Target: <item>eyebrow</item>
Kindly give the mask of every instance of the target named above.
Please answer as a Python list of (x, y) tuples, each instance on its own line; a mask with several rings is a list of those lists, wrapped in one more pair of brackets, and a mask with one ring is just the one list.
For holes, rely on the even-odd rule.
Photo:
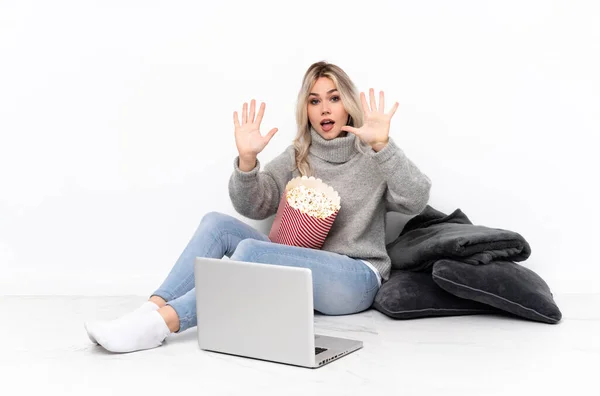
[[(338, 90), (335, 88), (330, 90), (326, 93), (329, 94), (330, 94)], [(309, 96), (312, 95), (319, 97), (320, 96), (316, 93), (310, 93)]]

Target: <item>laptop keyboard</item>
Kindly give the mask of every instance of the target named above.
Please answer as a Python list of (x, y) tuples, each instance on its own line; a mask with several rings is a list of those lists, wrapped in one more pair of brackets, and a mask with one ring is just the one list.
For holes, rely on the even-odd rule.
[(315, 347), (315, 355), (319, 355), (318, 354), (327, 350), (326, 348)]

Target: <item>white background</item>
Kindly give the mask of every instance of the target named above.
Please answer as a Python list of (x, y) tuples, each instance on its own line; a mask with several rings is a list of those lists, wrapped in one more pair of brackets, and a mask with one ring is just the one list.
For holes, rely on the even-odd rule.
[[(448, 214), (459, 207), (476, 224), (519, 232), (532, 246), (532, 256), (523, 263), (544, 278), (554, 292), (599, 292), (598, 205), (600, 197), (596, 172), (599, 167), (597, 135), (600, 130), (600, 6), (595, 1), (332, 1), (272, 2), (120, 1), (0, 1), (0, 294), (146, 294), (155, 289), (170, 269), (207, 211), (230, 213), (267, 233), (272, 219), (253, 221), (236, 215), (229, 200), (227, 186), (236, 151), (231, 114), (252, 98), (267, 103), (262, 132), (278, 127), (279, 131), (259, 158), (264, 165), (287, 147), (295, 136), (295, 103), (303, 74), (314, 61), (327, 60), (345, 69), (360, 90), (385, 90), (387, 104), (401, 103), (391, 126), (391, 136), (433, 182), (430, 205)], [(389, 238), (401, 231), (390, 222)]]

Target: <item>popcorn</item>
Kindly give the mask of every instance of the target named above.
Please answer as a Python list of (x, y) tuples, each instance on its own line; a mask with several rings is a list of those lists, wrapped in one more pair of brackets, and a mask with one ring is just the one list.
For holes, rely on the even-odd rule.
[(273, 242), (295, 246), (317, 249), (321, 248), (341, 207), (339, 194), (321, 180), (313, 177), (302, 176), (294, 178), (288, 183), (280, 201), (279, 207), (268, 238)]
[(323, 219), (329, 216), (339, 210), (340, 206), (335, 204), (328, 198), (326, 194), (314, 188), (308, 187), (304, 185), (300, 185), (287, 192), (287, 201), (291, 207), (297, 209), (301, 212), (317, 218)]

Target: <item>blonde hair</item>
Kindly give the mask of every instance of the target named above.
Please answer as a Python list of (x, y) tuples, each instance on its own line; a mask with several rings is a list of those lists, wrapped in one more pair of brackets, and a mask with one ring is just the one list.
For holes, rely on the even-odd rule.
[[(311, 65), (304, 75), (296, 107), (296, 111), (297, 133), (293, 143), (295, 150), (296, 167), (302, 176), (313, 176), (311, 167), (307, 159), (312, 139), (310, 131), (310, 124), (308, 118), (307, 107), (311, 88), (320, 77), (326, 77), (331, 79), (339, 92), (342, 103), (349, 116), (347, 125), (358, 128), (363, 125), (363, 112), (359, 94), (354, 84), (345, 72), (339, 67), (335, 65), (324, 61), (320, 61)], [(368, 147), (357, 136), (354, 143), (359, 152), (366, 154), (362, 148)]]

